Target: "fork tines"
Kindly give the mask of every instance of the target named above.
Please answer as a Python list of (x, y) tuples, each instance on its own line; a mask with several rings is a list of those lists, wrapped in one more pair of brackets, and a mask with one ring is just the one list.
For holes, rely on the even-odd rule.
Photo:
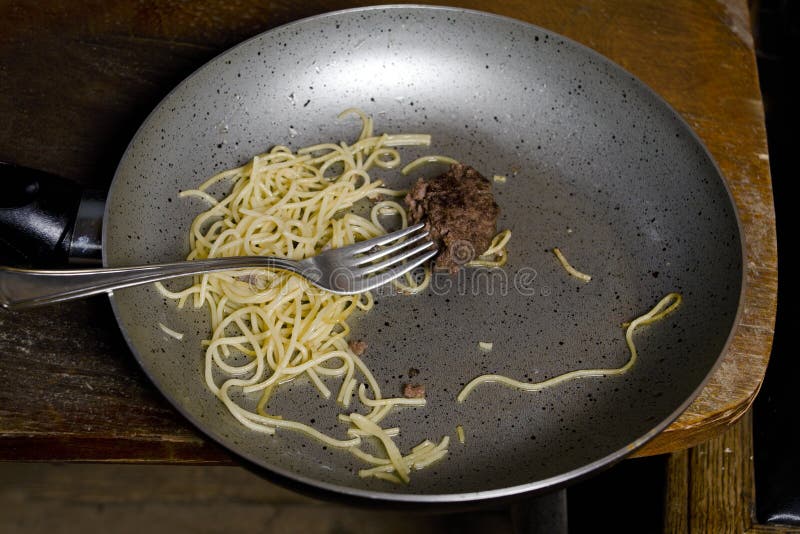
[(428, 231), (424, 229), (425, 224), (421, 223), (403, 230), (365, 241), (348, 248), (351, 256), (342, 262), (350, 268), (351, 276), (351, 290), (355, 292), (368, 290), (384, 284), (422, 265), (437, 254), (436, 244), (426, 239), (429, 235)]

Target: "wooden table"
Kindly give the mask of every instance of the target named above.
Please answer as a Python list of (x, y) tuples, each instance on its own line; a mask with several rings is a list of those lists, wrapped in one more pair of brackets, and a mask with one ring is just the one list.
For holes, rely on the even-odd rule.
[[(124, 148), (147, 113), (179, 81), (214, 55), (250, 36), (298, 18), (370, 2), (317, 1), (302, 4), (283, 0), (267, 3), (254, 0), (105, 2), (101, 0), (44, 0), (34, 3), (10, 0), (0, 5), (0, 159), (60, 174), (91, 188), (107, 188)], [(744, 413), (759, 389), (769, 357), (775, 315), (777, 276), (775, 225), (763, 113), (746, 1), (650, 0), (515, 0), (500, 5), (478, 0), (451, 3), (491, 11), (534, 23), (589, 45), (641, 78), (676, 108), (703, 139), (721, 167), (736, 200), (747, 240), (745, 309), (723, 362), (699, 397), (679, 419), (638, 453), (643, 455), (675, 451), (695, 445), (717, 433)], [(0, 312), (0, 460), (199, 463), (230, 463), (231, 455), (198, 434), (165, 401), (139, 370), (124, 342), (105, 297), (22, 313)]]

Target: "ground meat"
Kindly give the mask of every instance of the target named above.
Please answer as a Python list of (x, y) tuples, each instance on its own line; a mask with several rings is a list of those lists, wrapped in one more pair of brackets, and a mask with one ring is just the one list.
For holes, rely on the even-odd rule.
[(419, 374), (420, 372), (418, 369), (414, 368), (410, 368), (408, 372), (408, 374), (409, 378), (413, 378)]
[(352, 352), (357, 356), (361, 357), (366, 350), (368, 346), (366, 342), (361, 340), (357, 341), (351, 340), (349, 343), (349, 347)]
[(491, 190), (491, 182), (482, 176), (473, 168), (460, 164), (453, 164), (447, 172), (437, 177), (427, 180), (420, 178), (405, 198), (411, 223), (425, 221), (432, 240), (438, 244), (439, 252), (435, 264), (437, 268), (455, 273), (464, 265), (488, 249), (492, 239), (497, 234), (496, 225), (500, 210), (493, 198)]
[(416, 384), (403, 384), (402, 393), (405, 398), (425, 398), (425, 389), (424, 385)]

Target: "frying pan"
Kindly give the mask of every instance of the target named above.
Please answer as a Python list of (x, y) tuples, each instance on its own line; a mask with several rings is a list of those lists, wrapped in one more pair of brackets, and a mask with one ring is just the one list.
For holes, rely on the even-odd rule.
[[(176, 196), (217, 171), (242, 164), (254, 154), (279, 143), (296, 148), (319, 142), (353, 139), (359, 130), (356, 120), (335, 120), (339, 111), (356, 105), (375, 118), (376, 132), (425, 132), (434, 136), (431, 148), (403, 150), (404, 161), (432, 152), (453, 157), (489, 175), (508, 176), (493, 188), (502, 212), (498, 227), (512, 229), (509, 261), (501, 271), (464, 271), (457, 277), (436, 277), (433, 289), (414, 297), (378, 292), (375, 309), (352, 320), (352, 338), (368, 341), (366, 361), (386, 393), (395, 395), (413, 367), (427, 390), (427, 407), (397, 411), (385, 422), (403, 429), (396, 443), (405, 451), (425, 438), (453, 437), (447, 459), (414, 474), (409, 486), (358, 478), (359, 462), (352, 456), (286, 430), (269, 437), (244, 429), (204, 386), (202, 341), (209, 331), (206, 309), (179, 310), (150, 286), (116, 291), (110, 298), (122, 332), (141, 366), (170, 402), (207, 435), (246, 460), (293, 481), (345, 495), (392, 501), (423, 502), (474, 501), (553, 488), (619, 460), (662, 430), (689, 405), (717, 364), (739, 311), (743, 279), (741, 235), (731, 197), (715, 163), (692, 130), (664, 101), (626, 71), (585, 47), (546, 30), (511, 19), (468, 10), (417, 6), (385, 6), (336, 12), (295, 22), (255, 37), (212, 60), (173, 90), (142, 124), (120, 162), (106, 202), (102, 240), (103, 264), (117, 266), (180, 260), (188, 254), (188, 227), (203, 204)], [(685, 296), (681, 308), (665, 320), (637, 331), (638, 363), (624, 376), (577, 380), (533, 394), (490, 384), (479, 387), (463, 404), (454, 397), (475, 376), (491, 372), (536, 381), (579, 368), (619, 367), (629, 359), (620, 323), (647, 312), (663, 296), (675, 290)], [(283, 387), (270, 404), (271, 411), (342, 437), (335, 404), (321, 399), (308, 382), (301, 380)], [(559, 246), (573, 264), (594, 277), (588, 285), (568, 276), (549, 251)], [(392, 171), (375, 173), (392, 187), (403, 188), (419, 175), (434, 175), (436, 168), (423, 168), (411, 178)], [(159, 323), (186, 334), (182, 342), (165, 335)], [(454, 439), (456, 424), (465, 429), (465, 444)], [(480, 340), (494, 343), (491, 352), (478, 350)]]

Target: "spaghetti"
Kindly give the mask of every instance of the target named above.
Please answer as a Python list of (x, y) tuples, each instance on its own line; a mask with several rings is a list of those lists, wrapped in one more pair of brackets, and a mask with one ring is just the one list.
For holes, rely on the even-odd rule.
[(635, 364), (638, 355), (633, 340), (633, 334), (638, 326), (650, 324), (663, 318), (678, 308), (682, 301), (681, 295), (677, 293), (669, 293), (655, 307), (645, 314), (631, 321), (627, 327), (625, 337), (630, 354), (628, 362), (621, 367), (608, 369), (581, 369), (565, 373), (537, 383), (523, 382), (502, 375), (492, 374), (482, 375), (474, 379), (464, 387), (457, 397), (457, 402), (463, 402), (476, 387), (485, 383), (496, 382), (514, 388), (530, 392), (539, 391), (574, 379), (592, 377), (602, 377), (625, 374)]
[(583, 281), (588, 283), (593, 278), (589, 275), (579, 271), (572, 266), (567, 260), (559, 248), (554, 248), (553, 253), (564, 268), (570, 275)]
[[(192, 286), (175, 292), (157, 283), (157, 290), (183, 307), (190, 302), (195, 308), (208, 307), (212, 333), (205, 345), (205, 383), (240, 423), (251, 430), (269, 435), (284, 428), (305, 434), (330, 446), (345, 449), (372, 466), (358, 475), (408, 483), (410, 471), (424, 467), (446, 456), (449, 439), (445, 436), (437, 445), (427, 440), (404, 456), (394, 443), (398, 428), (383, 428), (380, 423), (397, 406), (425, 406), (425, 399), (384, 398), (377, 381), (359, 356), (348, 347), (349, 317), (358, 310), (369, 311), (375, 303), (370, 292), (342, 297), (318, 289), (298, 275), (284, 271), (244, 270), (197, 275)], [(407, 225), (405, 209), (395, 199), (406, 192), (389, 189), (368, 174), (371, 169), (393, 169), (401, 164), (397, 146), (429, 146), (429, 134), (374, 135), (372, 118), (353, 108), (339, 115), (357, 114), (362, 122), (360, 134), (354, 143), (323, 143), (295, 151), (279, 145), (240, 167), (216, 174), (195, 189), (181, 192), (181, 197), (197, 197), (211, 206), (195, 218), (191, 226), (189, 260), (247, 255), (274, 256), (298, 260), (315, 255), (328, 248), (337, 248), (385, 234), (384, 216), (399, 217), (402, 228)], [(282, 384), (305, 375), (324, 399), (334, 397), (343, 410), (338, 419), (350, 425), (345, 438), (333, 437), (299, 421), (292, 421), (269, 413), (269, 400)], [(431, 280), (428, 268), (421, 282), (410, 275), (396, 286), (404, 293), (420, 293)], [(361, 449), (365, 438), (377, 438), (387, 456), (379, 458)], [(357, 215), (352, 208), (365, 199), (374, 202), (367, 216)], [(213, 193), (214, 188), (230, 180), (233, 189), (220, 200)], [(490, 257), (503, 254), (507, 238), (493, 242)], [(416, 159), (406, 171), (429, 161), (451, 161), (443, 156)], [(365, 414), (348, 409), (355, 391)], [(339, 379), (337, 391), (332, 392), (324, 379)]]

